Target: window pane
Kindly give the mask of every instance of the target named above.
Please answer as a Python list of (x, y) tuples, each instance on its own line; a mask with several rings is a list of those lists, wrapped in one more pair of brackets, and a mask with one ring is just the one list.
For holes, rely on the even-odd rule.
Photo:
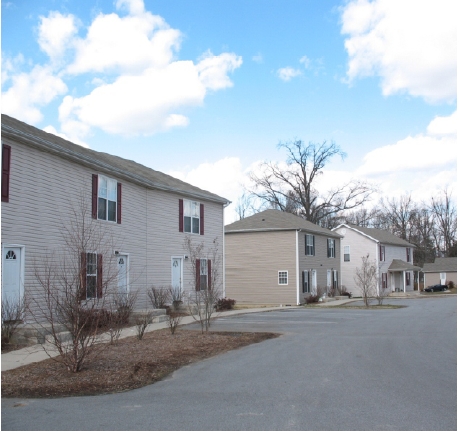
[(196, 234), (199, 234), (199, 218), (192, 218), (193, 230), (192, 232)]
[(89, 299), (96, 298), (96, 276), (87, 276), (87, 298)]
[(187, 216), (185, 216), (184, 219), (184, 232), (189, 233), (191, 233), (191, 217)]
[(107, 197), (108, 199), (116, 202), (117, 198), (117, 183), (115, 180), (111, 180), (111, 178), (108, 182), (108, 190)]
[(107, 198), (107, 180), (105, 177), (101, 176), (99, 176), (99, 185), (98, 196), (100, 197)]
[(191, 216), (191, 202), (188, 200), (184, 200), (184, 215), (187, 216)]
[(106, 220), (106, 199), (102, 198), (99, 197), (98, 202), (98, 219), (101, 219)]
[(113, 222), (116, 221), (116, 202), (112, 201), (108, 201), (108, 220)]
[(195, 202), (192, 202), (192, 209), (193, 213), (192, 216), (198, 218), (199, 218), (200, 214), (200, 208), (199, 203)]

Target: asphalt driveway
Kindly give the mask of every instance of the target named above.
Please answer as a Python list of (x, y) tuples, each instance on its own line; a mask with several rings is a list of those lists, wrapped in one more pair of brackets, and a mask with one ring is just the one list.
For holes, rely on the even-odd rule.
[(457, 430), (457, 361), (456, 296), (412, 300), (391, 300), (392, 304), (407, 305), (402, 309), (372, 311), (345, 309), (296, 309), (220, 318), (214, 324), (213, 329), (230, 331), (255, 330), (282, 332), (281, 337), (237, 350), (182, 368), (165, 380), (144, 388), (120, 394), (89, 397), (20, 400), (2, 399), (2, 430)]

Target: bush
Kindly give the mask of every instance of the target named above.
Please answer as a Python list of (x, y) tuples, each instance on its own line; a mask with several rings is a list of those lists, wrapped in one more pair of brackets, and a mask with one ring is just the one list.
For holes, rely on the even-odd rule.
[(157, 288), (153, 285), (147, 293), (150, 300), (154, 309), (164, 309), (170, 301), (170, 293), (169, 289), (163, 287)]
[(232, 310), (236, 302), (234, 299), (226, 298), (218, 298), (214, 306), (217, 312), (218, 311)]
[(352, 293), (351, 292), (343, 291), (341, 292), (341, 296), (348, 296), (350, 298), (352, 297)]
[(318, 303), (321, 296), (322, 295), (315, 294), (317, 295), (311, 295), (304, 298), (305, 299), (305, 303), (308, 304), (314, 303)]
[(453, 281), (449, 281), (445, 283), (447, 284), (446, 285), (449, 287), (447, 288), (451, 290), (455, 288), (455, 285)]

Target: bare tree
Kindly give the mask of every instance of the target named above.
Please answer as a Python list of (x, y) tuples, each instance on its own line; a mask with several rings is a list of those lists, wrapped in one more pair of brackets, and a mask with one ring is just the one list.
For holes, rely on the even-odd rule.
[(197, 244), (193, 244), (191, 237), (187, 236), (184, 242), (184, 246), (189, 256), (189, 265), (193, 276), (191, 286), (191, 290), (187, 297), (188, 307), (190, 314), (200, 323), (202, 332), (209, 330), (212, 317), (216, 311), (215, 306), (222, 293), (222, 287), (220, 271), (221, 265), (221, 254), (219, 247), (218, 239), (215, 238), (210, 248), (206, 248), (203, 242)]
[(257, 212), (258, 208), (255, 205), (253, 198), (249, 192), (245, 191), (238, 199), (236, 204), (235, 209), (239, 219), (240, 220), (249, 216)]
[(338, 214), (343, 211), (356, 208), (365, 203), (375, 189), (362, 181), (351, 181), (340, 185), (324, 194), (320, 193), (315, 186), (317, 178), (322, 174), (323, 167), (335, 156), (345, 157), (345, 153), (341, 151), (340, 147), (333, 142), (329, 143), (325, 141), (321, 144), (310, 143), (306, 145), (300, 139), (288, 142), (280, 142), (278, 147), (287, 151), (287, 159), (285, 164), (280, 164), (276, 162), (263, 162), (260, 166), (262, 174), (251, 173), (250, 178), (254, 186), (249, 192), (263, 201), (280, 210), (297, 214), (314, 223), (319, 224), (329, 216)]
[(24, 297), (14, 300), (3, 294), (1, 302), (1, 341), (2, 347), (12, 342), (14, 336), (19, 325), (22, 323), (24, 314), (26, 310), (26, 302)]
[(162, 287), (157, 288), (153, 286), (146, 292), (151, 302), (154, 309), (164, 309), (171, 300), (171, 293), (168, 288)]
[(367, 255), (362, 257), (362, 264), (360, 268), (356, 268), (354, 276), (354, 280), (356, 284), (361, 290), (363, 300), (366, 307), (369, 307), (369, 298), (374, 294), (376, 294), (377, 284), (377, 270), (375, 261), (370, 261), (368, 253)]
[(436, 227), (434, 231), (434, 237), (438, 253), (447, 257), (453, 256), (457, 256), (457, 209), (451, 198), (452, 194), (446, 187), (442, 192), (442, 198), (431, 198), (431, 209), (434, 216)]
[[(46, 337), (44, 349), (51, 358), (55, 356), (54, 349), (61, 356), (53, 359), (64, 364), (70, 372), (79, 372), (91, 353), (95, 355), (103, 349), (105, 345), (97, 344), (101, 341), (100, 326), (110, 326), (111, 312), (114, 297), (118, 290), (118, 275), (113, 253), (113, 239), (109, 226), (92, 219), (84, 197), (80, 197), (78, 204), (72, 211), (72, 217), (60, 228), (65, 247), (57, 254), (47, 253), (39, 262), (35, 262), (35, 274), (40, 295), (32, 297), (28, 309)], [(63, 331), (67, 334), (68, 338), (63, 337)]]

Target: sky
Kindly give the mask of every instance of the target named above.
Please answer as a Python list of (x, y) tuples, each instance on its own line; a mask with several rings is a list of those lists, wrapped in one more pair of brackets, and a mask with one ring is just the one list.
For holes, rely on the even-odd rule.
[(249, 183), (248, 173), (257, 171), (261, 161), (285, 161), (286, 156), (277, 143), (300, 139), (307, 143), (335, 142), (348, 155), (343, 159), (336, 157), (325, 167), (318, 186), (325, 191), (353, 178), (369, 182), (379, 190), (371, 202), (375, 204), (380, 197), (397, 198), (410, 193), (416, 201), (428, 201), (447, 187), (457, 196), (457, 28), (458, 4), (456, 0), (334, 0), (17, 0), (1, 1), (1, 111), (6, 114), (81, 145), (136, 161), (229, 199), (232, 203), (225, 211), (225, 224), (236, 220), (235, 204)]

